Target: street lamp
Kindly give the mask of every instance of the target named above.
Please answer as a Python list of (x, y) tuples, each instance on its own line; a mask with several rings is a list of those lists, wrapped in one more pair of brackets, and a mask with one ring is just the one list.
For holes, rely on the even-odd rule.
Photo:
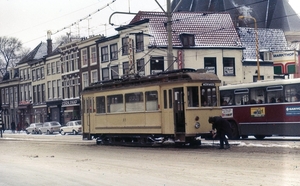
[(256, 51), (257, 67), (257, 73), (258, 77), (257, 79), (259, 82), (260, 78), (260, 71), (259, 56), (259, 51), (258, 38), (257, 23), (255, 18), (251, 16), (239, 16), (238, 19), (244, 19), (246, 18), (253, 19), (255, 26), (255, 37), (256, 47)]

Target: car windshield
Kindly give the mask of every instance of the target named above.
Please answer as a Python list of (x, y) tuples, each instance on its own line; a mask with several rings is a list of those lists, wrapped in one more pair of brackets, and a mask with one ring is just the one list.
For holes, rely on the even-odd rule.
[(81, 125), (81, 121), (76, 121), (75, 124), (77, 125)]

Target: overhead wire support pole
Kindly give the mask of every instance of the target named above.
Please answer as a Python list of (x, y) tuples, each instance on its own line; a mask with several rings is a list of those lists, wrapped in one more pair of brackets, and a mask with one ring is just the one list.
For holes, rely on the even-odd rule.
[(174, 70), (173, 61), (173, 51), (172, 34), (172, 20), (171, 5), (170, 0), (167, 0), (167, 32), (168, 40), (168, 44), (167, 48), (168, 48), (167, 58), (168, 66), (170, 70)]

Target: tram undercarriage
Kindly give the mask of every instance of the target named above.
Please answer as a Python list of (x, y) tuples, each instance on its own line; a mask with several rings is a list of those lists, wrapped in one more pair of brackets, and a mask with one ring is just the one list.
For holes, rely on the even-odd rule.
[(107, 145), (128, 146), (197, 146), (201, 145), (201, 141), (200, 137), (185, 137), (185, 140), (175, 140), (175, 139), (174, 135), (134, 135), (114, 134), (103, 134), (99, 136), (92, 136), (91, 140), (92, 139), (96, 139), (96, 144), (101, 145)]

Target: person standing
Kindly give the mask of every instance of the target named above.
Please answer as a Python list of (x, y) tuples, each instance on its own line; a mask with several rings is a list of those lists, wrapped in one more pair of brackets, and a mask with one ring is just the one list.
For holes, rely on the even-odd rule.
[(16, 127), (15, 122), (13, 120), (11, 123), (11, 127), (12, 133), (15, 133)]
[(228, 140), (225, 135), (227, 135), (230, 139), (232, 135), (231, 125), (230, 122), (229, 122), (221, 117), (216, 116), (214, 117), (209, 117), (208, 123), (212, 123), (212, 129), (215, 130), (216, 130), (216, 135), (212, 136), (214, 137), (218, 136), (220, 141), (220, 145), (219, 149), (224, 149), (224, 144), (225, 142), (225, 147), (226, 149), (230, 148), (230, 146), (228, 142)]

